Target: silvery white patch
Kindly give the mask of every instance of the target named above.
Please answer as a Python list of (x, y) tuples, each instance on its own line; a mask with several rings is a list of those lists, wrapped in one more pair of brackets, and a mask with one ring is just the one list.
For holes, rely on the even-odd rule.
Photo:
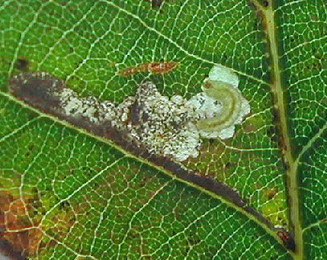
[(238, 88), (239, 83), (239, 79), (237, 75), (231, 70), (227, 68), (220, 65), (214, 65), (214, 66), (209, 73), (208, 79), (212, 80), (213, 81), (220, 81), (231, 84), (233, 86), (237, 88)]
[(155, 85), (151, 82), (146, 82), (141, 85), (136, 94), (135, 98), (135, 102), (131, 110), (131, 118), (129, 128), (133, 136), (135, 137), (143, 144), (147, 147), (149, 151), (154, 153), (172, 157), (178, 161), (183, 161), (192, 155), (192, 157), (197, 156), (200, 140), (198, 132), (195, 126), (191, 121), (191, 115), (188, 109), (185, 105), (185, 100), (180, 96), (174, 96), (170, 99), (167, 97), (160, 94)]

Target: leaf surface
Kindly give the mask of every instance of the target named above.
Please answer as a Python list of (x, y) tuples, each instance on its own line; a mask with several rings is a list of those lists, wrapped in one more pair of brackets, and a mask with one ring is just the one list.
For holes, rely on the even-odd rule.
[[(4, 1), (0, 1), (0, 215), (1, 238), (5, 246), (12, 249), (11, 253), (31, 259), (255, 259), (327, 259), (326, 214), (326, 106), (325, 83), (327, 79), (326, 64), (326, 4), (323, 0), (307, 1), (165, 0), (91, 1), (85, 0), (63, 1)], [(142, 82), (152, 81), (163, 96), (180, 95), (187, 99), (201, 92), (201, 86), (214, 65), (225, 66), (238, 76), (240, 92), (250, 103), (251, 112), (242, 123), (237, 125), (234, 137), (227, 139), (202, 139), (198, 157), (179, 162), (149, 154), (123, 142), (121, 134), (107, 136), (61, 116), (39, 108), (10, 93), (10, 83), (15, 75), (32, 72), (44, 72), (59, 80), (82, 97), (93, 97), (119, 104), (128, 97), (134, 96)], [(175, 65), (163, 73), (157, 73), (147, 65), (165, 62)], [(295, 244), (295, 251), (290, 244), (293, 240)]]

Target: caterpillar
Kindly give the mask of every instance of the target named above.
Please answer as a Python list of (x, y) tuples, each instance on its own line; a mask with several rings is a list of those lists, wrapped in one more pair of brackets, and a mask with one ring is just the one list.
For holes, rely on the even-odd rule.
[(204, 83), (204, 91), (206, 95), (217, 100), (222, 106), (222, 108), (218, 114), (214, 117), (200, 120), (197, 123), (197, 127), (202, 130), (209, 131), (220, 131), (234, 124), (240, 114), (241, 110), (242, 98), (241, 94), (238, 89), (234, 87), (230, 84), (225, 82), (219, 81), (206, 80)]

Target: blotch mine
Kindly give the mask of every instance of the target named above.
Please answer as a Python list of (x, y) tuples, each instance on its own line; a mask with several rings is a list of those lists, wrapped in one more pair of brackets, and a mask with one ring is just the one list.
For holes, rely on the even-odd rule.
[[(42, 72), (20, 74), (12, 78), (9, 85), (10, 92), (30, 105), (43, 111), (49, 113), (69, 122), (74, 125), (98, 135), (120, 143), (119, 136), (124, 137), (123, 144), (128, 146), (133, 145), (150, 154), (161, 156), (181, 162), (191, 157), (197, 158), (202, 141), (201, 138), (219, 138), (224, 139), (232, 137), (234, 133), (235, 125), (241, 123), (245, 115), (249, 113), (250, 109), (248, 102), (244, 99), (237, 87), (238, 83), (238, 77), (222, 66), (215, 66), (209, 74), (203, 85), (203, 92), (199, 93), (188, 100), (178, 95), (173, 96), (170, 98), (161, 94), (153, 83), (149, 81), (140, 84), (135, 95), (128, 97), (119, 104), (107, 100), (103, 101), (91, 96), (87, 97), (81, 97), (74, 91), (66, 86), (64, 82), (52, 76)], [(162, 70), (161, 65), (157, 63), (151, 70)], [(149, 64), (141, 65), (149, 68)]]

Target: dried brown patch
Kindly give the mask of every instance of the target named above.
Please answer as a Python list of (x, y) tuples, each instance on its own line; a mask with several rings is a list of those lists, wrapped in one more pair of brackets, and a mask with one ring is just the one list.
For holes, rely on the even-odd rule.
[(59, 104), (59, 100), (51, 94), (51, 90), (64, 88), (64, 82), (60, 80), (41, 72), (37, 73), (24, 73), (14, 77), (9, 81), (10, 92), (18, 98), (23, 100), (27, 103), (32, 105), (37, 108), (47, 111), (54, 107), (57, 107)]
[(293, 234), (292, 234), (288, 232), (284, 229), (278, 229), (277, 232), (278, 237), (280, 238), (284, 245), (287, 249), (292, 251), (295, 252), (296, 248), (296, 247), (294, 239)]
[(273, 188), (267, 191), (267, 196), (268, 200), (270, 200), (274, 198), (278, 191), (278, 188), (276, 187), (274, 188)]
[(244, 131), (247, 132), (255, 132), (256, 131), (256, 127), (252, 124), (248, 124), (244, 125)]
[[(47, 242), (43, 241), (44, 236), (43, 231), (44, 231), (42, 226), (40, 226), (39, 218), (35, 218), (30, 221), (31, 215), (30, 213), (28, 219), (28, 212), (35, 210), (35, 206), (37, 203), (41, 207), (41, 202), (36, 200), (37, 196), (32, 197), (28, 196), (23, 196), (23, 200), (18, 196), (10, 194), (9, 192), (0, 192), (0, 250), (1, 248), (1, 244), (6, 244), (6, 250), (13, 259), (25, 259), (25, 257), (33, 257), (37, 255), (42, 248), (47, 248), (55, 246), (57, 241), (51, 240)], [(56, 235), (59, 238), (66, 236), (69, 229), (75, 222), (73, 212), (68, 212), (62, 211), (58, 214), (54, 215), (50, 220), (55, 223), (54, 228), (51, 229)]]
[(28, 70), (28, 66), (29, 64), (28, 60), (21, 58), (23, 59), (17, 59), (16, 66), (17, 69), (22, 71), (26, 71)]
[(37, 223), (31, 223), (27, 216), (27, 211), (30, 209), (29, 198), (24, 196), (23, 200), (18, 197), (14, 197), (14, 196), (7, 192), (0, 192), (0, 235), (2, 239), (7, 242), (13, 252), (19, 252), (23, 256), (30, 256), (35, 254), (39, 246), (41, 240), (43, 236), (41, 230), (36, 227)]
[(151, 4), (152, 8), (160, 8), (164, 1), (165, 0), (143, 0)]
[(58, 239), (66, 237), (69, 230), (74, 224), (76, 221), (76, 219), (74, 214), (71, 210), (70, 212), (65, 212), (59, 215), (55, 215), (51, 220), (51, 221), (56, 224), (51, 229), (51, 233), (55, 234), (56, 238)]

